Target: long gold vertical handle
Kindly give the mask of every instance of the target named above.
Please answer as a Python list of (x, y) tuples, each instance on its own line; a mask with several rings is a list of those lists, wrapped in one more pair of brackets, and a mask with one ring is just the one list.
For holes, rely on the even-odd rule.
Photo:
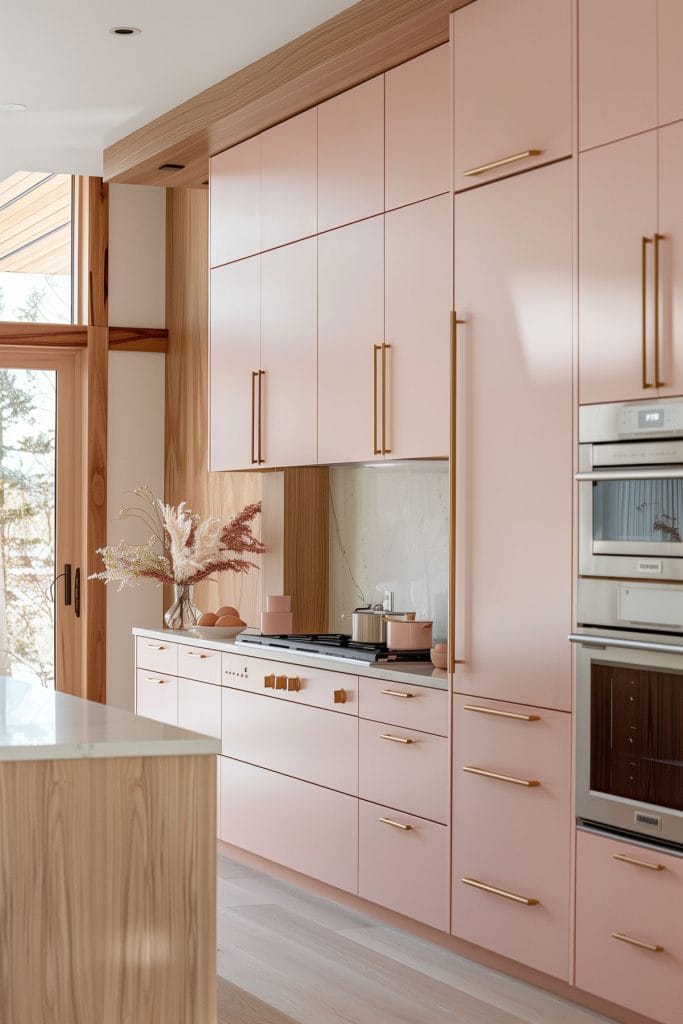
[(647, 389), (651, 388), (655, 385), (648, 383), (647, 377), (647, 246), (653, 242), (652, 238), (643, 236), (641, 240), (641, 291), (642, 305), (641, 309), (642, 321), (641, 327), (642, 337), (642, 388)]
[(665, 386), (665, 381), (660, 379), (660, 252), (659, 243), (666, 237), (655, 232), (654, 239), (654, 381), (656, 387)]
[(375, 344), (373, 347), (373, 455), (382, 454), (377, 442), (378, 405), (378, 371), (377, 354), (381, 349), (380, 345)]
[(454, 309), (450, 315), (451, 375), (450, 402), (451, 407), (449, 465), (450, 517), (449, 544), (449, 598), (448, 661), (449, 671), (452, 675), (455, 670), (455, 627), (456, 619), (455, 602), (456, 532), (457, 504), (457, 397), (458, 375), (457, 326), (466, 322), (458, 317)]
[(259, 465), (265, 462), (265, 458), (262, 457), (262, 379), (265, 375), (265, 371), (259, 369), (258, 374), (258, 432), (257, 455), (257, 464)]
[(658, 944), (653, 944), (645, 942), (622, 933), (614, 932), (616, 933), (611, 933), (611, 937), (618, 940), (648, 951), (655, 952), (664, 952), (664, 947)]
[(387, 350), (391, 350), (391, 345), (383, 342), (381, 346), (381, 361), (382, 383), (381, 429), (381, 455), (391, 454), (391, 449), (386, 447), (386, 354)]
[(252, 371), (251, 374), (251, 452), (251, 464), (256, 464), (257, 462), (255, 455), (255, 387), (256, 379), (258, 375), (258, 371)]

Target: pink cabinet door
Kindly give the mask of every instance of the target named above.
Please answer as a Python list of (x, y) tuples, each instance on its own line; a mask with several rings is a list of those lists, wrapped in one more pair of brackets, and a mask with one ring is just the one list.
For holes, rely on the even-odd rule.
[(177, 723), (179, 727), (205, 735), (221, 738), (221, 690), (220, 686), (192, 679), (178, 678), (178, 710)]
[(449, 752), (447, 739), (410, 729), (380, 724), (360, 719), (359, 724), (359, 795), (364, 799), (389, 806), (443, 824), (448, 821), (448, 792)]
[(363, 718), (444, 736), (448, 736), (448, 695), (446, 691), (429, 687), (390, 682), (368, 678), (361, 678), (359, 690), (359, 714)]
[(221, 756), (221, 794), (220, 839), (349, 892), (357, 893), (358, 803), (356, 798)]
[(246, 469), (256, 465), (257, 453), (255, 436), (258, 403), (257, 386), (260, 352), (260, 255), (211, 270), (209, 386), (210, 393), (209, 432), (210, 441), (209, 466), (211, 471)]
[[(652, 131), (581, 154), (579, 162), (579, 400), (581, 404), (646, 398), (654, 393), (643, 385), (654, 386), (654, 346), (652, 316), (652, 243), (643, 248), (642, 238), (653, 238), (657, 225), (657, 131)], [(643, 336), (643, 258), (646, 262), (647, 325)], [(646, 359), (645, 374), (643, 366), (644, 348)]]
[(136, 640), (136, 663), (138, 667), (144, 668), (164, 674), (176, 675), (178, 670), (178, 644), (176, 643), (150, 636), (138, 636)]
[[(569, 155), (572, 150), (572, 125), (571, 0), (485, 0), (477, 0), (452, 14), (451, 35), (453, 42), (454, 102), (454, 183), (457, 191)], [(539, 151), (537, 155), (521, 156), (530, 151)]]
[(138, 669), (136, 675), (136, 714), (148, 718), (174, 726), (178, 726), (178, 710), (177, 706), (178, 682), (176, 677), (143, 669)]
[(456, 549), (456, 659), (455, 688), (458, 692), (566, 710), (571, 706), (570, 649), (566, 639), (571, 626), (572, 350), (572, 168), (566, 161), (456, 196), (455, 307), (464, 324), (457, 328), (458, 384), (457, 409), (459, 446), (456, 462), (458, 501)]
[(317, 189), (316, 155), (317, 147), (317, 111), (312, 109), (287, 120), (263, 133), (261, 137), (261, 251), (291, 242), (315, 234), (317, 229), (316, 195)]
[(452, 306), (452, 200), (449, 194), (389, 212), (386, 216), (385, 264), (386, 341), (389, 345), (384, 392), (387, 404), (386, 425), (387, 447), (392, 458), (443, 457), (448, 456), (449, 424), (450, 313)]
[(657, 122), (657, 0), (579, 0), (578, 20), (579, 34), (579, 149), (587, 149), (655, 127)]
[(384, 79), (380, 75), (327, 101), (318, 107), (318, 231), (324, 231), (383, 212), (384, 207)]
[(260, 249), (260, 211), (261, 169), (260, 165), (261, 139), (257, 136), (211, 158), (210, 163), (210, 263), (213, 267), (257, 253)]
[[(679, 122), (658, 130), (659, 154), (659, 194), (658, 241), (660, 261), (659, 299), (661, 312), (659, 338), (660, 386), (659, 393), (664, 396), (683, 396), (683, 193), (681, 187), (683, 176), (683, 123)], [(654, 303), (654, 279), (650, 278), (652, 300)]]
[(190, 679), (194, 679), (218, 685), (221, 683), (221, 651), (188, 644), (178, 644), (178, 674)]
[(403, 813), (397, 813), (394, 809), (360, 800), (359, 805), (359, 896), (372, 901), (442, 931), (448, 931), (449, 854), (448, 831), (446, 826)]
[(312, 238), (262, 254), (261, 260), (261, 424), (261, 457), (266, 466), (290, 466), (316, 464), (316, 444), (317, 336), (316, 239)]
[(222, 657), (223, 675), (223, 685), (271, 696), (296, 704), (310, 705), (342, 714), (358, 716), (358, 677), (342, 672), (330, 671), (303, 665), (233, 654), (224, 653)]
[(681, 43), (683, 39), (683, 6), (679, 0), (658, 0), (658, 60), (659, 82), (658, 94), (659, 104), (659, 124), (664, 125), (683, 118), (683, 68), (681, 60)]
[(373, 358), (379, 364), (374, 346), (380, 346), (384, 338), (384, 217), (380, 216), (323, 234), (318, 239), (318, 463), (367, 461), (376, 458), (380, 431), (376, 415), (378, 392), (374, 389)]
[(450, 46), (444, 44), (387, 72), (385, 76), (385, 209), (391, 209), (441, 194), (451, 189), (452, 122), (450, 99)]
[(683, 935), (680, 922), (680, 910), (683, 900), (683, 860), (640, 844), (621, 842), (579, 830), (577, 834), (576, 983), (577, 987), (666, 1024), (680, 1024), (683, 995)]

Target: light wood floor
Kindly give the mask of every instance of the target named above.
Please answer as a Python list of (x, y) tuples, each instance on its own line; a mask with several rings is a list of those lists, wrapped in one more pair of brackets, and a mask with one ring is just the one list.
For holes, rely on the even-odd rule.
[(549, 994), (465, 960), (448, 951), (384, 925), (219, 855), (218, 862), (218, 932), (219, 1024), (605, 1024), (606, 1019)]

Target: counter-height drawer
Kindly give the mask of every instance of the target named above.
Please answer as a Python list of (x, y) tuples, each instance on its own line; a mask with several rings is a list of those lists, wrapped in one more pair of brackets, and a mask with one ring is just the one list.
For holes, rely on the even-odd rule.
[(448, 734), (448, 695), (446, 691), (428, 687), (361, 677), (359, 685), (359, 714), (363, 718), (445, 736)]
[(178, 682), (178, 726), (196, 732), (221, 739), (221, 687), (216, 685), (195, 680), (179, 677)]
[(136, 713), (141, 716), (172, 725), (177, 726), (178, 722), (178, 681), (175, 676), (168, 674), (154, 673), (146, 669), (138, 669), (136, 675)]
[(354, 717), (339, 715), (316, 708), (275, 700), (270, 697), (223, 687), (222, 692), (222, 751), (225, 755), (288, 775), (354, 795), (358, 793), (358, 720)]
[(157, 672), (177, 675), (178, 669), (177, 652), (178, 644), (145, 636), (138, 636), (136, 640), (136, 666)]
[(359, 795), (364, 799), (441, 823), (447, 823), (449, 768), (448, 741), (442, 737), (407, 729), (359, 720)]
[(353, 797), (221, 756), (221, 796), (220, 839), (354, 894), (357, 889), (358, 800)]
[(300, 665), (232, 654), (222, 654), (222, 683), (226, 686), (274, 696), (299, 704), (310, 705), (352, 715), (358, 715), (358, 677), (347, 673), (322, 670)]
[(218, 685), (221, 683), (221, 651), (206, 649), (189, 645), (178, 644), (178, 675), (184, 677)]
[(450, 864), (447, 826), (361, 800), (359, 806), (359, 896), (431, 926), (447, 932), (449, 925), (449, 874)]
[(680, 921), (683, 904), (683, 858), (663, 853), (655, 849), (588, 833), (581, 830), (577, 833), (576, 986), (665, 1024), (680, 1024), (683, 998), (683, 932)]

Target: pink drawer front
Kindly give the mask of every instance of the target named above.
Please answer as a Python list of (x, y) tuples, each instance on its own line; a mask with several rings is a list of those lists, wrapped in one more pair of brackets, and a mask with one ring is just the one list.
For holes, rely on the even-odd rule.
[(178, 649), (178, 675), (205, 682), (220, 685), (221, 681), (221, 652), (207, 648), (203, 649), (192, 645), (179, 644)]
[(359, 715), (363, 718), (444, 736), (448, 735), (448, 692), (429, 687), (391, 682), (361, 677), (359, 684)]
[(357, 893), (358, 802), (355, 798), (221, 756), (221, 796), (220, 839), (352, 893)]
[(178, 669), (177, 651), (178, 647), (177, 643), (171, 642), (150, 637), (138, 636), (136, 640), (136, 664), (138, 668), (143, 668), (158, 672), (177, 675)]
[(683, 905), (683, 859), (646, 847), (580, 831), (577, 835), (576, 982), (577, 987), (666, 1024), (679, 1024), (683, 1016), (683, 929), (681, 925), (681, 909)]
[(221, 687), (191, 679), (178, 678), (178, 726), (196, 732), (218, 738), (221, 737)]
[(448, 821), (448, 783), (449, 765), (448, 742), (445, 738), (417, 731), (360, 720), (359, 725), (359, 795), (364, 799), (444, 824)]
[(568, 714), (490, 701), (474, 701), (456, 695), (454, 704), (453, 825), (454, 832), (452, 930), (455, 935), (567, 981), (569, 968), (570, 858), (570, 766), (571, 720)]
[(222, 687), (222, 751), (225, 755), (291, 776), (354, 795), (358, 793), (358, 720), (352, 717), (276, 699), (272, 697)]
[(359, 806), (359, 896), (446, 932), (449, 922), (449, 848), (447, 827), (433, 822), (361, 800)]
[(141, 716), (175, 726), (178, 724), (178, 682), (175, 676), (152, 672), (146, 669), (138, 669), (136, 676), (136, 713)]
[(231, 654), (222, 654), (222, 683), (226, 686), (258, 693), (263, 693), (296, 703), (328, 709), (351, 715), (358, 715), (358, 677), (347, 673), (322, 670), (302, 665), (296, 665), (254, 657)]

